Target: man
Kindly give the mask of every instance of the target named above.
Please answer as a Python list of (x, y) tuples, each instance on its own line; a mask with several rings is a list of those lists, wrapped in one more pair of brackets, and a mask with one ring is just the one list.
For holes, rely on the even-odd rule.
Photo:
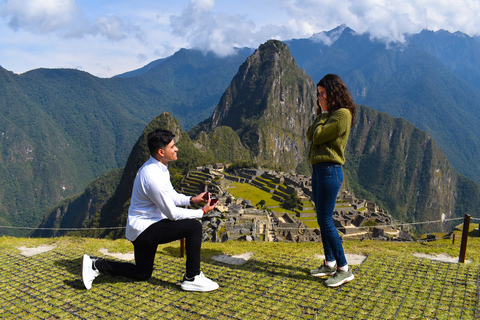
[(172, 186), (168, 169), (168, 162), (177, 160), (177, 148), (173, 139), (175, 135), (167, 130), (158, 129), (148, 134), (148, 146), (151, 158), (139, 169), (134, 182), (126, 227), (126, 236), (134, 245), (135, 264), (97, 259), (92, 258), (87, 255), (83, 255), (82, 276), (85, 287), (90, 290), (93, 280), (101, 273), (117, 276), (123, 276), (142, 281), (148, 280), (152, 274), (157, 245), (185, 238), (186, 260), (186, 271), (181, 284), (181, 289), (189, 291), (210, 291), (215, 290), (219, 287), (217, 283), (204, 276), (200, 269), (200, 255), (202, 235), (202, 226), (198, 219), (215, 207), (210, 198), (202, 209), (188, 209), (180, 207), (203, 202), (205, 192), (193, 197), (177, 193)]

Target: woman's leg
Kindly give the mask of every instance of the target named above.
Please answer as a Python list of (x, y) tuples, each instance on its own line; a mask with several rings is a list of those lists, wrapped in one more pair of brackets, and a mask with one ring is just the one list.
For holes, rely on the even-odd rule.
[(314, 194), (314, 198), (317, 216), (317, 220), (320, 227), (322, 240), (326, 261), (336, 261), (339, 268), (347, 265), (340, 237), (333, 222), (333, 213), (338, 192), (341, 186), (343, 179), (343, 172), (341, 166), (336, 164), (317, 164), (313, 166), (312, 187)]

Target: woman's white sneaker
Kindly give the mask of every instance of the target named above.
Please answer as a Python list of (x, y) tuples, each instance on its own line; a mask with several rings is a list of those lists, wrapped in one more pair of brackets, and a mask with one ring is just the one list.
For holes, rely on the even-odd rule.
[(203, 272), (200, 272), (200, 274), (194, 277), (194, 279), (190, 281), (184, 278), (184, 280), (181, 284), (181, 288), (186, 291), (195, 291), (204, 292), (211, 291), (215, 290), (219, 288), (219, 285), (215, 282), (208, 278), (204, 276)]

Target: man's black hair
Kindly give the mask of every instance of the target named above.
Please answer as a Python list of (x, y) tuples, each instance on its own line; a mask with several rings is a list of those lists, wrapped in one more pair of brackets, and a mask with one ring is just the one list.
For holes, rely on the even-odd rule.
[(162, 149), (168, 145), (173, 139), (175, 136), (173, 133), (167, 130), (161, 129), (156, 129), (148, 134), (147, 138), (148, 140), (148, 146), (150, 154), (153, 155), (160, 149)]

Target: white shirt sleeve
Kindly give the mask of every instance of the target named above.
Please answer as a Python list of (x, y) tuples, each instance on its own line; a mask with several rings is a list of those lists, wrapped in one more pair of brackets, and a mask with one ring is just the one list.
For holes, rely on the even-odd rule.
[(203, 209), (187, 209), (178, 206), (188, 206), (190, 203), (190, 197), (179, 193), (174, 190), (170, 180), (170, 175), (167, 167), (152, 157), (139, 170), (135, 179), (128, 214), (126, 230), (126, 238), (133, 241), (146, 229), (154, 223), (166, 219), (172, 220), (193, 219), (197, 219), (203, 216)]
[(147, 196), (156, 206), (164, 216), (170, 220), (176, 220), (202, 218), (203, 214), (203, 210), (199, 209), (188, 209), (177, 206), (186, 206), (190, 204), (190, 197), (176, 192), (170, 182), (170, 177), (168, 170), (162, 176), (163, 179), (154, 179), (154, 177), (150, 176), (145, 180), (144, 189)]

